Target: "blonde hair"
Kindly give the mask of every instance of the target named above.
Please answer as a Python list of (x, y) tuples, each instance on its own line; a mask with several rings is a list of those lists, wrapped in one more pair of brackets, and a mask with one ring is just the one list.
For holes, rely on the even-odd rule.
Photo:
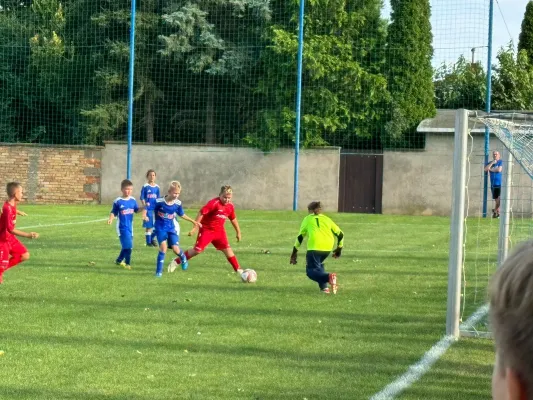
[(499, 373), (504, 374), (507, 367), (511, 368), (522, 378), (527, 390), (527, 399), (533, 399), (533, 338), (533, 241), (528, 241), (517, 246), (493, 277), (489, 287), (490, 309), (490, 319), (495, 339)]
[(169, 185), (169, 189), (168, 190), (170, 191), (175, 189), (179, 192), (181, 192), (181, 185), (179, 181), (171, 181)]
[(219, 196), (225, 193), (232, 193), (233, 191), (232, 187), (229, 185), (225, 185), (221, 187), (220, 191)]

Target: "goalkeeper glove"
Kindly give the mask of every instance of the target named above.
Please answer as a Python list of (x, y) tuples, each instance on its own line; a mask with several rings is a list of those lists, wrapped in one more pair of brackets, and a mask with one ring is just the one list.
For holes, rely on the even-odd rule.
[(333, 258), (339, 258), (341, 256), (342, 248), (338, 247), (333, 251)]
[(298, 249), (294, 248), (290, 258), (290, 264), (295, 265), (297, 264), (297, 250)]

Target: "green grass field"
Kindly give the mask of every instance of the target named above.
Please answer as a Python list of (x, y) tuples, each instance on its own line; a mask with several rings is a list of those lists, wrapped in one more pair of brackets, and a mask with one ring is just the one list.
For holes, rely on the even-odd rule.
[[(337, 272), (340, 286), (338, 296), (321, 295), (316, 284), (305, 277), (305, 252), (301, 251), (297, 266), (289, 266), (289, 256), (303, 213), (238, 211), (244, 239), (236, 244), (231, 230), (230, 240), (242, 266), (254, 268), (259, 275), (257, 284), (242, 284), (222, 254), (211, 249), (191, 260), (188, 272), (165, 273), (162, 279), (154, 278), (156, 249), (144, 247), (143, 229), (137, 216), (131, 272), (113, 265), (120, 248), (114, 227), (105, 224), (110, 206), (20, 206), (30, 216), (17, 218), (18, 229), (39, 231), (41, 238), (25, 242), (33, 258), (5, 273), (0, 293), (0, 395), (2, 399), (367, 399), (400, 376), (445, 334), (449, 223), (448, 218), (342, 214), (330, 214), (346, 233), (345, 251), (339, 260), (327, 259), (327, 270)], [(493, 351), (490, 340), (465, 339), (454, 345), (419, 382), (402, 394), (400, 399), (490, 399), (490, 380)], [(476, 267), (474, 272), (477, 291), (476, 300), (469, 298), (467, 313), (484, 303), (487, 271)], [(491, 260), (490, 243), (476, 241), (467, 246), (485, 249), (484, 262)], [(483, 237), (483, 230), (494, 229), (489, 220), (483, 226), (471, 229), (469, 238)], [(181, 236), (184, 249), (193, 244), (193, 237)], [(182, 230), (186, 232), (191, 224), (181, 221)], [(191, 217), (197, 210), (188, 210)]]

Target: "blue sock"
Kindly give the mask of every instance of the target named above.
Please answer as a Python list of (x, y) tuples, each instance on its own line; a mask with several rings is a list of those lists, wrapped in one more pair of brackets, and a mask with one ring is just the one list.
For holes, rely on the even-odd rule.
[(146, 244), (149, 245), (151, 244), (152, 238), (152, 233), (150, 232), (146, 232), (145, 235)]
[(165, 253), (161, 251), (158, 252), (158, 253), (156, 269), (156, 274), (161, 274), (163, 271), (164, 265)]
[(179, 258), (180, 256), (181, 262), (181, 267), (184, 271), (188, 269), (188, 261), (186, 256), (184, 252), (180, 249)]
[(130, 266), (131, 260), (132, 249), (124, 249), (125, 263)]
[(157, 239), (157, 235), (155, 229), (154, 229), (151, 234), (150, 242), (152, 243), (153, 242)]
[(118, 263), (122, 262), (125, 256), (125, 249), (121, 249), (121, 251), (117, 259), (116, 260), (117, 264)]

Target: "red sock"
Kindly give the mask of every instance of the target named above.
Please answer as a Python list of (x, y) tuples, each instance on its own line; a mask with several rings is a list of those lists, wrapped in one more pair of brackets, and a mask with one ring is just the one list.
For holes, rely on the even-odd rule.
[(227, 258), (229, 263), (231, 264), (234, 270), (235, 271), (236, 271), (241, 268), (240, 267), (239, 264), (235, 255), (231, 257), (229, 257)]
[(22, 260), (22, 258), (20, 254), (14, 254), (10, 259), (7, 268), (4, 269), (7, 270), (15, 266), (21, 262)]
[[(189, 250), (185, 251), (184, 253), (187, 259), (188, 260), (196, 255), (198, 254), (196, 254), (192, 256), (190, 255)], [(174, 260), (176, 263), (181, 264), (181, 258), (179, 256), (174, 259)]]

